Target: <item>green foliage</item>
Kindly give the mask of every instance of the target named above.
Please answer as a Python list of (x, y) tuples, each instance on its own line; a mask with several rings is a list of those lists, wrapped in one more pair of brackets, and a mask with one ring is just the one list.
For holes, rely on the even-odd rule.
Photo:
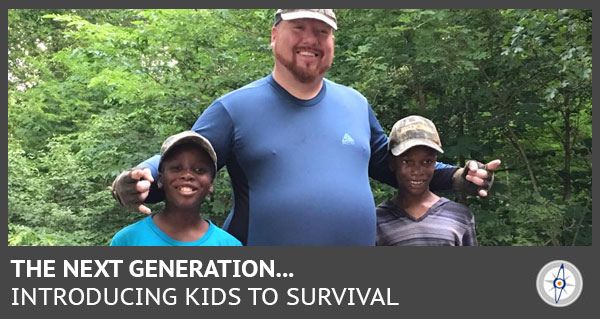
[[(272, 69), (270, 38), (273, 10), (8, 10), (8, 202), (8, 245), (106, 245), (117, 230), (144, 216), (123, 211), (112, 198), (107, 188), (120, 171), (135, 165), (157, 152), (165, 137), (192, 126), (198, 116), (215, 98), (268, 74)], [(336, 58), (327, 78), (355, 88), (367, 98), (386, 132), (400, 118), (414, 113), (432, 118), (441, 134), (445, 152), (442, 161), (461, 166), (470, 158), (486, 161), (499, 157), (503, 161), (491, 198), (469, 198), (466, 202), (476, 216), (479, 243), (486, 245), (591, 245), (592, 71), (592, 10), (337, 10), (340, 28), (336, 33)], [(215, 191), (202, 207), (202, 215), (221, 225), (232, 206), (229, 178), (225, 169), (215, 179)], [(394, 195), (395, 190), (372, 181), (374, 199), (376, 204)], [(161, 203), (151, 207), (159, 211)]]

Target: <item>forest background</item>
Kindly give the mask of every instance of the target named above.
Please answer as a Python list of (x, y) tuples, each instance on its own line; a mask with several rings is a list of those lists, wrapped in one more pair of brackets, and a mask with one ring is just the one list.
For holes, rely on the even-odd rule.
[[(136, 165), (157, 152), (166, 136), (190, 128), (204, 109), (217, 97), (271, 73), (273, 60), (269, 42), (274, 10), (8, 10), (8, 245), (106, 245), (117, 230), (145, 216), (119, 208), (107, 189), (119, 172)], [(359, 90), (369, 101), (387, 133), (396, 120), (417, 113), (433, 120), (439, 130), (445, 152), (439, 160), (462, 167), (469, 158), (485, 162), (499, 157), (503, 162), (489, 198), (456, 198), (474, 211), (480, 245), (561, 246), (592, 245), (592, 10), (337, 10), (339, 29), (335, 34), (336, 56), (327, 78)], [(226, 170), (219, 171), (215, 192), (202, 207), (202, 214), (220, 226), (232, 205), (229, 179)], [(375, 204), (393, 195), (393, 188), (371, 181)], [(159, 211), (161, 203), (153, 205), (153, 211)]]

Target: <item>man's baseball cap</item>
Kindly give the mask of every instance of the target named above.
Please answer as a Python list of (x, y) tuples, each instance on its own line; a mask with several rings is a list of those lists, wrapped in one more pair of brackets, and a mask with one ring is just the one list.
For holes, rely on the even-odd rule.
[(413, 115), (404, 118), (395, 123), (390, 134), (389, 139), (388, 149), (394, 156), (398, 156), (413, 147), (421, 145), (429, 147), (440, 153), (444, 153), (441, 147), (441, 142), (436, 128), (432, 121), (426, 118), (417, 115)]
[(335, 30), (337, 30), (337, 21), (336, 16), (333, 9), (277, 9), (275, 16), (275, 20), (274, 25), (276, 25), (282, 20), (291, 20), (307, 18), (308, 19), (314, 19), (319, 20), (329, 25)]
[(206, 138), (199, 134), (193, 131), (186, 131), (173, 135), (167, 138), (164, 142), (161, 147), (161, 159), (159, 165), (159, 171), (162, 164), (163, 160), (175, 146), (180, 145), (186, 143), (194, 144), (198, 146), (209, 155), (213, 162), (215, 171), (214, 172), (216, 176), (217, 168), (217, 156), (210, 142)]

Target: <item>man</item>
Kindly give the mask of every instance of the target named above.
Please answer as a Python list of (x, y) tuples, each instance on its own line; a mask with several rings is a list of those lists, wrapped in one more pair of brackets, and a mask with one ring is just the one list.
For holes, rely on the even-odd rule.
[[(273, 73), (214, 101), (199, 118), (192, 129), (210, 140), (218, 156), (218, 167), (227, 166), (232, 182), (234, 197), (234, 206), (223, 228), (240, 240), (245, 245), (374, 245), (376, 226), (375, 206), (369, 184), (369, 176), (394, 186), (394, 177), (387, 166), (387, 138), (366, 99), (357, 91), (324, 79), (324, 74), (331, 66), (334, 54), (334, 32), (337, 28), (337, 20), (332, 9), (278, 9), (270, 38), (275, 60)], [(125, 206), (149, 213), (149, 209), (143, 205), (143, 201), (157, 201), (162, 199), (151, 182), (155, 181), (159, 157), (155, 156), (133, 169), (120, 174), (113, 184), (113, 195)], [(439, 164), (432, 182), (433, 189), (450, 189), (454, 180), (457, 190), (465, 187), (464, 177), (482, 186), (481, 195), (485, 196), (491, 175), (476, 166), (464, 173), (451, 166)], [(491, 172), (499, 163), (491, 162), (487, 167)]]

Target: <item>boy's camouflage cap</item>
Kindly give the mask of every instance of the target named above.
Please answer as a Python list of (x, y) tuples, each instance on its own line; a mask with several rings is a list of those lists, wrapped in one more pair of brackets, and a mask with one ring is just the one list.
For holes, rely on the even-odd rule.
[(443, 153), (438, 132), (433, 122), (426, 118), (417, 115), (413, 115), (404, 118), (395, 123), (390, 134), (389, 139), (388, 149), (394, 156), (398, 156), (413, 147), (421, 145), (429, 147), (440, 153)]
[(209, 155), (213, 162), (215, 170), (215, 175), (217, 170), (217, 156), (210, 142), (206, 138), (199, 134), (193, 131), (185, 131), (180, 133), (173, 135), (167, 138), (164, 142), (161, 147), (161, 159), (159, 165), (159, 169), (162, 164), (162, 160), (166, 155), (174, 146), (187, 142), (189, 142), (197, 145)]

